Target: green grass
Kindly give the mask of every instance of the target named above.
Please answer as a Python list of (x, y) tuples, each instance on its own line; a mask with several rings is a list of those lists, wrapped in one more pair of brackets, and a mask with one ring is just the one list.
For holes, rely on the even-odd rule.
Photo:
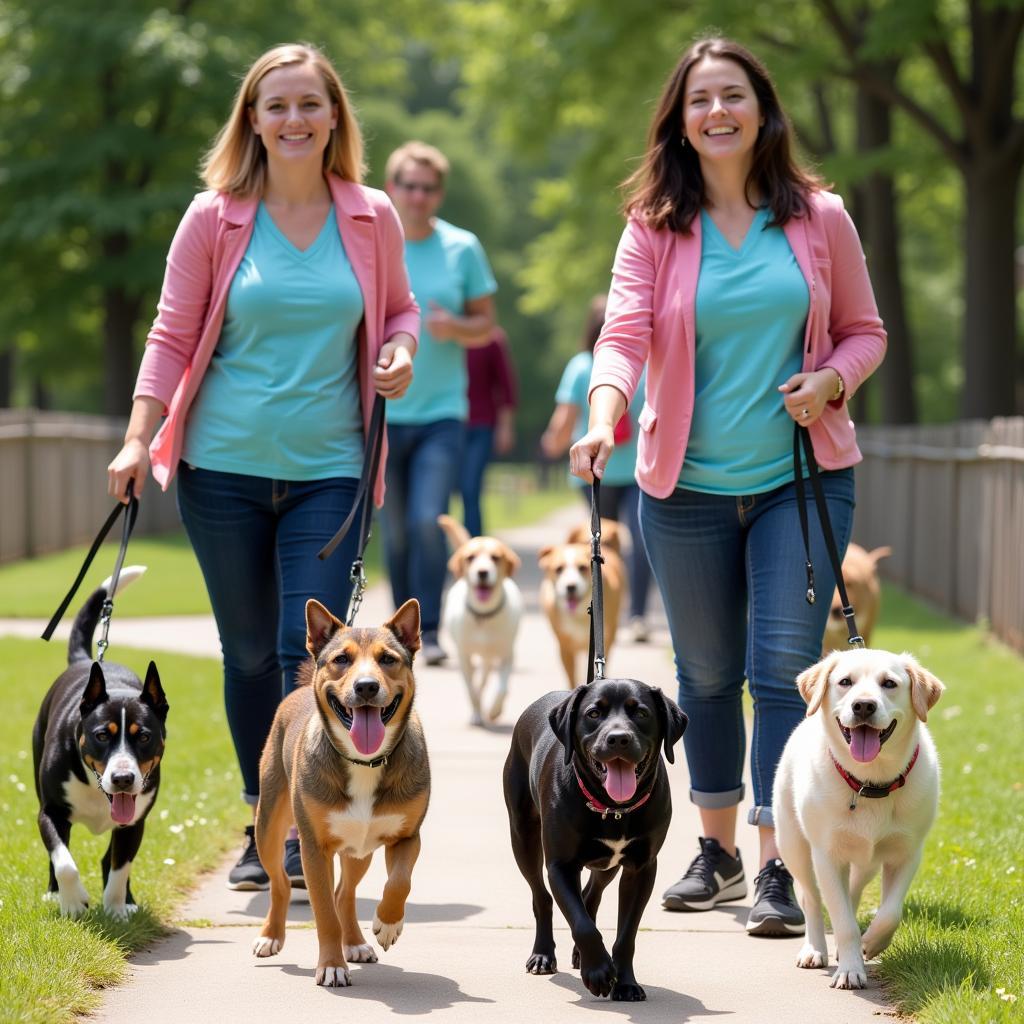
[[(947, 690), (928, 718), (942, 764), (942, 791), (938, 817), (926, 843), (924, 859), (912, 885), (902, 924), (879, 966), (884, 987), (898, 1011), (927, 1024), (1024, 1021), (1024, 755), (1024, 660), (988, 638), (982, 630), (959, 624), (935, 613), (891, 587), (885, 588), (881, 623), (872, 639), (873, 646), (910, 652), (947, 684)], [(861, 908), (868, 910), (878, 905), (877, 881), (866, 893)]]
[[(125, 972), (125, 956), (160, 935), (199, 874), (217, 864), (226, 850), (236, 846), (249, 813), (240, 799), (241, 782), (228, 735), (222, 700), (221, 668), (216, 661), (160, 653), (156, 659), (170, 699), (168, 750), (158, 800), (147, 821), (146, 837), (132, 871), (132, 889), (143, 908), (125, 925), (93, 908), (78, 922), (59, 918), (55, 907), (40, 900), (47, 884), (47, 861), (36, 824), (38, 805), (33, 782), (31, 730), (43, 692), (65, 665), (63, 648), (34, 641), (0, 638), (0, 695), (5, 713), (0, 718), (0, 809), (4, 826), (3, 867), (0, 876), (0, 1016), (3, 1020), (46, 1023), (71, 1020), (99, 1004), (98, 988), (117, 982)], [(110, 836), (93, 837), (82, 825), (72, 828), (72, 850), (95, 909), (100, 903), (102, 890), (99, 863)], [(142, 675), (149, 656), (126, 649), (118, 656)]]
[[(129, 547), (126, 563), (147, 565), (148, 571), (117, 604), (115, 616), (154, 616), (210, 613), (210, 607), (203, 578), (183, 531), (165, 535), (133, 539)], [(88, 549), (87, 545), (57, 553), (0, 566), (0, 617), (49, 618), (75, 578)], [(523, 523), (532, 523), (576, 499), (562, 474), (555, 474), (549, 487), (540, 489), (530, 467), (499, 464), (490, 469), (483, 511), (487, 531), (497, 533)], [(84, 595), (112, 572), (120, 540), (103, 544), (71, 609), (77, 608)], [(366, 558), (367, 574), (371, 585), (383, 579), (379, 517), (378, 513)], [(452, 501), (452, 515), (461, 516), (460, 501)]]

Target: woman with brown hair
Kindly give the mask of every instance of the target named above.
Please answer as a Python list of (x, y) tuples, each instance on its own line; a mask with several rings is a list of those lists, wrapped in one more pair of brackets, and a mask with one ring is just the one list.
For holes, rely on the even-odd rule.
[[(361, 131), (336, 70), (317, 48), (298, 43), (272, 48), (251, 64), (238, 91), (231, 113), (204, 161), (201, 175), (208, 189), (194, 198), (171, 243), (156, 321), (148, 335), (124, 446), (108, 467), (108, 492), (124, 501), (129, 481), (140, 496), (149, 470), (164, 488), (177, 474), (179, 510), (204, 576), (222, 642), (226, 712), (241, 770), (244, 800), (255, 808), (258, 798), (258, 762), (277, 707), (306, 657), (304, 603), (312, 597), (343, 615), (351, 587), (348, 571), (358, 538), (353, 530), (329, 563), (315, 557), (353, 506), (374, 397), (400, 398), (409, 386), (420, 318), (404, 269), (402, 228), (386, 194), (364, 186)], [(258, 857), (250, 825), (241, 857), (228, 878), (231, 889), (266, 889), (269, 881)], [(286, 866), (294, 884), (303, 884), (300, 851), (294, 837), (287, 846)], [(382, 457), (374, 498), (382, 502), (385, 461)]]
[[(747, 820), (759, 828), (760, 859), (747, 931), (755, 935), (802, 935), (804, 920), (775, 843), (770, 793), (783, 744), (805, 711), (794, 678), (819, 657), (829, 602), (808, 603), (792, 461), (794, 421), (809, 429), (841, 558), (849, 538), (854, 504), (853, 465), (861, 459), (846, 402), (880, 362), (886, 345), (859, 239), (840, 198), (794, 161), (790, 127), (768, 72), (747, 49), (725, 38), (706, 38), (687, 49), (667, 82), (653, 121), (643, 165), (627, 182), (627, 223), (616, 256), (607, 310), (590, 384), (590, 428), (570, 451), (571, 471), (588, 481), (603, 475), (614, 446), (613, 429), (648, 366), (637, 461), (641, 530), (667, 613), (675, 654), (680, 705), (690, 718), (684, 740), (694, 802), (701, 816), (700, 851), (682, 878), (663, 895), (670, 910), (707, 910), (748, 891), (735, 837), (745, 749), (742, 686), (746, 677), (754, 703), (751, 767), (754, 801)], [(835, 584), (812, 506), (811, 537), (820, 593), (830, 595)]]

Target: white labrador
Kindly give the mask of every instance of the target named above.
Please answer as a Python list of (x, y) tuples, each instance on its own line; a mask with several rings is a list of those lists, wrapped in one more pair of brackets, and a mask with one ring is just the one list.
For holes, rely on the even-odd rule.
[[(819, 968), (829, 964), (820, 899), (828, 909), (836, 939), (838, 968), (831, 980), (832, 988), (864, 988), (867, 982), (865, 962), (887, 948), (900, 922), (903, 903), (921, 858), (923, 841), (936, 815), (940, 772), (934, 745), (924, 722), (945, 686), (910, 655), (867, 649), (831, 653), (799, 676), (796, 683), (808, 706), (806, 719), (795, 729), (783, 750), (775, 780), (773, 798), (776, 835), (781, 857), (797, 882), (807, 926), (806, 940), (797, 957), (798, 967)], [(882, 897), (878, 912), (861, 937), (855, 913), (863, 888), (882, 869)]]

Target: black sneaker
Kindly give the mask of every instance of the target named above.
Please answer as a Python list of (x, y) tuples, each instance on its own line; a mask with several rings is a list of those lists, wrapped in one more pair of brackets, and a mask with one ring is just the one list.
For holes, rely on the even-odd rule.
[(683, 877), (663, 894), (663, 908), (674, 911), (704, 911), (712, 909), (717, 903), (744, 898), (746, 894), (745, 876), (738, 848), (734, 857), (725, 853), (716, 839), (698, 837), (701, 851), (692, 862)]
[(447, 659), (447, 655), (443, 648), (439, 645), (437, 631), (427, 631), (422, 634), (422, 645), (421, 650), (426, 665), (435, 666), (442, 664)]
[(299, 838), (285, 839), (284, 867), (293, 888), (306, 888), (301, 857), (300, 842)]
[(745, 928), (750, 935), (782, 937), (803, 935), (805, 931), (805, 918), (795, 898), (793, 883), (793, 878), (780, 859), (776, 858), (769, 862), (755, 878), (754, 903)]
[(255, 842), (254, 825), (246, 826), (243, 850), (239, 859), (229, 872), (227, 887), (232, 890), (251, 891), (263, 891), (269, 889), (269, 879), (261, 863)]

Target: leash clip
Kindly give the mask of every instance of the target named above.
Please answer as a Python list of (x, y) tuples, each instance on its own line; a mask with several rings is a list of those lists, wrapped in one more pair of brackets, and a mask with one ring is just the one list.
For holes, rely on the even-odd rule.
[(865, 787), (863, 784), (859, 789), (855, 791), (848, 809), (852, 812), (856, 810), (859, 797), (864, 793)]
[(349, 578), (353, 586), (347, 617), (347, 625), (352, 625), (361, 605), (367, 584), (367, 579), (364, 569), (363, 557), (358, 557), (352, 564)]
[(109, 596), (102, 605), (100, 620), (102, 630), (102, 634), (100, 638), (97, 642), (97, 661), (102, 663), (104, 658), (105, 653), (109, 645), (108, 637), (113, 608), (113, 603)]

